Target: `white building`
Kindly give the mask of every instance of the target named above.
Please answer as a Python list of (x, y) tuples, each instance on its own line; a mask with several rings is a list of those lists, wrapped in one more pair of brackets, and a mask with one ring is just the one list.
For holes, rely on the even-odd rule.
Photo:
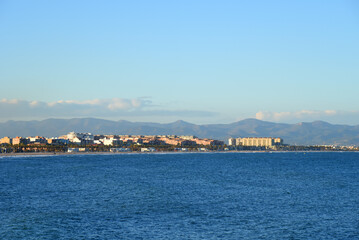
[(155, 152), (156, 150), (156, 149), (152, 147), (147, 147), (149, 148), (141, 148), (141, 152)]
[(229, 138), (228, 140), (228, 144), (231, 146), (235, 146), (236, 144), (236, 139), (234, 138)]
[(118, 145), (122, 143), (122, 141), (118, 139), (112, 138), (106, 138), (104, 139), (103, 140), (103, 144), (106, 145)]
[(86, 148), (68, 148), (68, 151), (69, 153), (74, 152), (86, 152), (89, 150)]
[(110, 148), (110, 152), (131, 152), (131, 149), (129, 148)]
[(69, 141), (78, 144), (93, 144), (94, 142), (94, 135), (90, 133), (79, 133), (71, 132), (66, 135), (68, 136), (66, 136)]

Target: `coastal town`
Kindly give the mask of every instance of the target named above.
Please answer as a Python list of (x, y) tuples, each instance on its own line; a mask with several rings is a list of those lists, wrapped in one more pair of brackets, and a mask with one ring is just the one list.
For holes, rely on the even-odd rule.
[(57, 137), (46, 138), (41, 136), (29, 137), (17, 137), (13, 138), (7, 137), (0, 138), (1, 152), (85, 152), (144, 152), (167, 151), (205, 151), (222, 149), (225, 145), (223, 141), (205, 138), (199, 138), (195, 136), (158, 135), (151, 136), (139, 135), (96, 135), (89, 133), (81, 133), (71, 132), (67, 134)]
[(42, 136), (26, 137), (2, 137), (0, 140), (0, 153), (29, 153), (33, 152), (38, 153), (44, 152), (63, 153), (92, 152), (109, 152), (113, 153), (122, 152), (198, 152), (221, 151), (359, 151), (358, 147), (338, 146), (292, 146), (284, 143), (282, 138), (264, 137), (229, 138), (227, 143), (220, 140), (205, 138), (199, 138), (195, 136), (157, 135), (96, 135), (89, 133), (82, 133), (70, 132), (68, 134), (56, 137), (47, 138)]

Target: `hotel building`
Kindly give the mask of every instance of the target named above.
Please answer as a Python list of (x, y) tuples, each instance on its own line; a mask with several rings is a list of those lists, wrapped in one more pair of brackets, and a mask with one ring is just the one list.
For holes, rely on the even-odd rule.
[(281, 138), (261, 137), (248, 137), (244, 138), (230, 138), (228, 142), (229, 142), (229, 145), (234, 146), (240, 146), (259, 147), (271, 147), (279, 145), (283, 145), (283, 141)]

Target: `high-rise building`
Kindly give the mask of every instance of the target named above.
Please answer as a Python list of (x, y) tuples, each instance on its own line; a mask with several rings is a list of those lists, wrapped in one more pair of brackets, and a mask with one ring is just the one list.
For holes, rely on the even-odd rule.
[(244, 138), (230, 138), (229, 141), (229, 145), (236, 146), (242, 146), (261, 147), (271, 147), (284, 144), (283, 143), (283, 141), (281, 138), (263, 137), (248, 137)]

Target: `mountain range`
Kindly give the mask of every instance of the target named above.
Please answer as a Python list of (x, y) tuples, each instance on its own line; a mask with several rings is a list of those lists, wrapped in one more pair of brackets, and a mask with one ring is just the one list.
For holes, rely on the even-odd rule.
[(94, 134), (155, 135), (194, 135), (201, 138), (209, 138), (227, 141), (229, 137), (282, 137), (285, 144), (298, 145), (359, 145), (359, 125), (353, 126), (331, 124), (323, 121), (305, 122), (294, 124), (278, 123), (263, 121), (255, 119), (247, 119), (228, 124), (214, 124), (198, 125), (179, 120), (175, 122), (166, 124), (146, 122), (113, 121), (93, 118), (76, 118), (72, 119), (50, 119), (39, 121), (8, 121), (0, 124), (0, 137), (7, 136), (11, 137), (20, 136), (36, 136), (36, 135), (48, 137), (60, 136), (72, 131), (79, 132), (90, 132)]

